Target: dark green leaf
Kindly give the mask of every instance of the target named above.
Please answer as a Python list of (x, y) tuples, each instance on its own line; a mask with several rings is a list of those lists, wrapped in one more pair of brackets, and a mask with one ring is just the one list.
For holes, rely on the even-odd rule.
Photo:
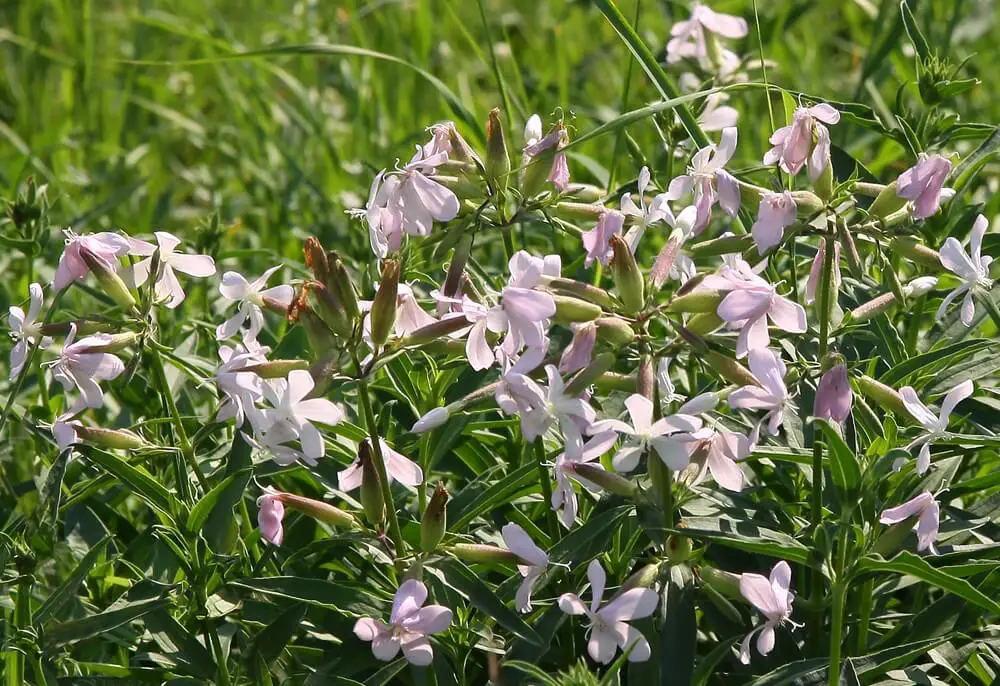
[(90, 548), (67, 579), (54, 590), (34, 614), (33, 620), (37, 625), (42, 626), (55, 616), (63, 606), (76, 592), (80, 585), (84, 581), (111, 539), (108, 535)]
[(857, 565), (857, 572), (891, 572), (910, 575), (960, 597), (971, 603), (992, 613), (1000, 615), (1000, 603), (982, 593), (967, 581), (953, 576), (942, 570), (934, 567), (925, 559), (904, 550), (889, 561), (876, 557), (865, 557)]
[(444, 583), (468, 598), (469, 602), (486, 616), (495, 620), (503, 627), (517, 636), (538, 645), (542, 645), (542, 639), (521, 617), (518, 613), (506, 606), (475, 572), (458, 560), (447, 560), (438, 565), (444, 574)]
[(379, 616), (385, 603), (359, 587), (348, 584), (304, 577), (278, 576), (264, 578), (246, 579), (230, 582), (230, 585), (264, 594), (303, 602), (356, 616)]
[(751, 521), (739, 521), (709, 517), (686, 517), (682, 519), (683, 527), (676, 529), (672, 533), (725, 546), (804, 564), (809, 561), (809, 550), (801, 543), (787, 534), (763, 527)]
[(167, 598), (153, 598), (134, 602), (128, 602), (117, 608), (83, 618), (53, 625), (46, 630), (45, 639), (47, 644), (56, 646), (87, 639), (101, 634), (138, 619), (149, 613), (169, 606), (172, 602)]
[(840, 433), (840, 428), (830, 420), (816, 419), (815, 424), (822, 429), (829, 456), (829, 463), (832, 480), (840, 492), (844, 503), (852, 502), (861, 480), (861, 472), (858, 462), (858, 458), (846, 443)]

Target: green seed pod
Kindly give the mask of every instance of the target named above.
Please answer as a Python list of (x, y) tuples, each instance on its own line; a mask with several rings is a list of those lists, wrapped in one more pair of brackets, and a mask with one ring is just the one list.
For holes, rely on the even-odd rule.
[(494, 564), (519, 564), (520, 560), (516, 555), (508, 550), (496, 546), (480, 544), (456, 544), (448, 547), (447, 551), (462, 560), (475, 563)]
[(353, 515), (326, 502), (283, 492), (279, 498), (284, 505), (308, 515), (319, 521), (341, 528), (354, 529), (362, 528), (360, 523)]
[(626, 321), (620, 318), (612, 316), (598, 318), (595, 322), (597, 329), (597, 340), (617, 348), (623, 347), (631, 343), (635, 337), (635, 332), (631, 325)]
[(425, 552), (433, 552), (443, 538), (447, 527), (447, 503), (449, 499), (449, 494), (442, 482), (438, 483), (425, 509), (421, 522), (421, 549)]
[(603, 308), (610, 309), (614, 306), (614, 302), (610, 294), (605, 290), (576, 280), (558, 277), (554, 278), (543, 277), (542, 286), (554, 294), (563, 294), (578, 298)]
[(730, 382), (739, 386), (755, 385), (759, 385), (758, 381), (754, 375), (745, 367), (734, 359), (712, 350), (709, 350), (704, 353), (706, 363), (708, 367), (716, 371), (724, 378)]
[(360, 317), (360, 306), (355, 287), (339, 253), (331, 250), (327, 255), (330, 274), (327, 286), (331, 291), (336, 294), (343, 308), (348, 320), (353, 323)]
[(362, 481), (359, 498), (367, 520), (372, 527), (379, 530), (383, 528), (386, 514), (384, 501), (381, 488), (379, 475), (372, 458), (371, 440), (365, 440), (359, 446), (359, 459), (362, 471)]
[(308, 361), (304, 360), (293, 359), (291, 360), (272, 360), (258, 364), (250, 365), (241, 370), (251, 372), (264, 379), (285, 378), (291, 371), (298, 370), (308, 370), (310, 366)]
[(600, 306), (575, 297), (560, 295), (552, 295), (556, 306), (555, 321), (564, 324), (593, 321), (602, 315), (602, 310)]
[(833, 195), (834, 185), (832, 163), (828, 163), (813, 184), (813, 187), (819, 197), (828, 202)]
[(590, 463), (577, 463), (573, 465), (573, 469), (580, 477), (597, 485), (611, 493), (633, 499), (638, 493), (638, 487), (634, 482), (619, 475), (605, 470), (598, 465)]
[(715, 312), (725, 296), (724, 292), (701, 288), (672, 299), (668, 305), (667, 311), (678, 313), (706, 313)]
[(511, 168), (511, 162), (508, 152), (500, 116), (500, 108), (495, 108), (489, 112), (486, 131), (487, 147), (485, 169), (487, 179), (491, 186), (502, 193), (506, 190)]
[(901, 396), (896, 390), (866, 375), (861, 374), (854, 378), (857, 389), (861, 394), (874, 400), (884, 409), (890, 411), (900, 418), (909, 418), (910, 414), (906, 409)]
[(740, 592), (740, 575), (731, 573), (726, 571), (707, 566), (703, 566), (699, 568), (699, 575), (703, 582), (724, 596), (736, 599), (742, 599), (742, 595)]
[(578, 372), (567, 384), (565, 390), (566, 396), (576, 396), (583, 392), (586, 388), (597, 381), (602, 375), (613, 367), (617, 357), (612, 353), (606, 352), (595, 356), (589, 364), (583, 369)]
[(613, 234), (610, 243), (613, 251), (612, 268), (616, 289), (627, 314), (636, 314), (643, 309), (644, 301), (644, 280), (633, 255), (627, 244), (619, 234)]
[(692, 316), (687, 320), (686, 327), (691, 332), (702, 336), (710, 334), (723, 326), (724, 322), (715, 311), (698, 313)]
[(651, 588), (655, 583), (659, 575), (660, 563), (648, 563), (640, 568), (626, 579), (621, 586), (615, 597), (619, 596), (629, 590), (636, 588)]
[(892, 239), (889, 244), (889, 251), (896, 252), (914, 261), (930, 267), (940, 269), (941, 267), (940, 256), (938, 252), (921, 243), (915, 238), (907, 236), (899, 236)]
[(371, 311), (371, 336), (373, 343), (377, 346), (382, 346), (387, 341), (395, 323), (400, 272), (399, 262), (395, 260), (385, 260), (383, 264), (379, 287), (372, 304)]
[[(808, 191), (794, 191), (790, 193), (796, 205), (798, 216), (811, 216), (821, 211), (825, 206), (824, 200), (817, 195)], [(830, 169), (829, 165), (826, 169)]]
[(353, 332), (353, 328), (342, 303), (335, 293), (318, 281), (307, 281), (302, 286), (302, 293), (308, 296), (312, 305), (312, 311), (316, 313), (330, 329), (342, 338), (350, 338)]
[[(101, 447), (123, 450), (143, 448), (149, 445), (146, 441), (132, 431), (121, 429), (108, 429), (96, 427), (90, 427), (74, 423), (57, 424), (53, 426), (53, 434), (71, 431), (75, 434), (77, 440)], [(74, 439), (66, 442), (76, 442)]]

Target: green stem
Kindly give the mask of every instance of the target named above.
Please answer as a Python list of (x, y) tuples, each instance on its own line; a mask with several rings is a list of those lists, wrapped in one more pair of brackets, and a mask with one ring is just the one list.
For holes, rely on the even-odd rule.
[(861, 655), (867, 651), (868, 637), (870, 630), (870, 623), (873, 606), (874, 579), (868, 579), (862, 585), (860, 591), (860, 603), (857, 632), (855, 638), (855, 645), (854, 654)]
[(849, 528), (849, 522), (841, 521), (837, 552), (836, 575), (833, 590), (828, 677), (828, 686), (839, 686), (840, 680), (841, 655), (845, 609), (845, 603), (848, 587), (844, 575), (847, 547), (847, 535)]
[[(208, 492), (209, 486), (206, 477), (202, 472), (194, 453), (193, 446), (185, 430), (182, 419), (172, 394), (159, 351), (155, 342), (147, 347), (152, 364), (153, 370), (174, 426), (177, 439), (180, 445), (182, 455), (196, 478), (203, 491)], [(187, 499), (191, 496), (186, 473), (178, 473), (178, 488)]]
[(546, 456), (541, 436), (534, 443), (535, 458), (536, 466), (538, 471), (539, 481), (544, 501), (543, 505), (546, 513), (546, 520), (553, 543), (561, 538), (561, 530), (554, 511), (551, 506), (552, 498), (552, 489), (549, 474), (544, 464)]
[(381, 446), (381, 442), (378, 435), (376, 420), (372, 408), (367, 381), (363, 375), (358, 380), (358, 393), (366, 428), (370, 438), (372, 449), (373, 462), (380, 480), (380, 487), (387, 514), (389, 527), (388, 534), (393, 543), (397, 557), (403, 553), (403, 543), (399, 524)]
[[(20, 628), (30, 626), (31, 619), (30, 589), (33, 578), (29, 575), (23, 575), (17, 586), (17, 595), (12, 620), (12, 634), (16, 634)], [(17, 649), (10, 649), (5, 656), (5, 673), (7, 686), (21, 686), (25, 683), (24, 676), (24, 667), (25, 663), (23, 653)]]

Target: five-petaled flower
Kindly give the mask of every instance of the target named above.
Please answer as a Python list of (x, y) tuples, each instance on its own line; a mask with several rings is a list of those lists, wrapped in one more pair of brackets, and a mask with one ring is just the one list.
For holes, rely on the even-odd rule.
[(547, 554), (535, 544), (521, 526), (515, 523), (507, 523), (501, 530), (501, 534), (508, 550), (518, 556), (522, 563), (518, 565), (518, 569), (523, 578), (522, 583), (516, 593), (515, 602), (517, 609), (521, 612), (530, 612), (532, 608), (531, 601), (531, 595), (534, 585), (547, 568), (549, 562)]
[[(942, 402), (940, 413), (937, 417), (919, 398), (915, 390), (909, 385), (900, 389), (900, 394), (907, 410), (920, 424), (925, 430), (905, 448), (910, 451), (917, 446), (921, 446), (916, 465), (917, 474), (923, 474), (930, 466), (930, 447), (933, 442), (946, 434), (951, 413), (960, 402), (973, 394), (974, 386), (970, 379), (950, 389)], [(895, 468), (901, 466), (898, 460)]]
[(966, 253), (961, 244), (955, 237), (948, 237), (940, 251), (940, 261), (942, 265), (961, 279), (962, 283), (944, 298), (936, 314), (937, 321), (943, 319), (949, 306), (955, 299), (964, 294), (960, 317), (963, 324), (968, 327), (972, 324), (976, 309), (975, 296), (977, 292), (988, 291), (993, 287), (993, 281), (989, 275), (989, 269), (993, 260), (992, 256), (983, 256), (981, 251), (983, 238), (988, 228), (988, 220), (982, 215), (978, 215), (970, 234), (970, 252)]
[(634, 253), (646, 229), (653, 224), (666, 220), (670, 212), (667, 202), (667, 194), (663, 193), (657, 195), (647, 204), (645, 197), (646, 190), (651, 186), (651, 177), (648, 167), (643, 166), (639, 173), (637, 181), (638, 205), (632, 198), (631, 193), (625, 193), (621, 196), (620, 205), (621, 213), (634, 219), (634, 224), (627, 233), (626, 240), (630, 248)]
[(740, 578), (740, 593), (766, 617), (765, 622), (749, 633), (741, 643), (740, 659), (743, 664), (750, 664), (750, 642), (752, 637), (759, 633), (756, 645), (759, 653), (765, 656), (773, 649), (775, 642), (775, 629), (786, 621), (795, 626), (790, 620), (794, 595), (790, 590), (791, 580), (791, 569), (787, 562), (781, 560), (773, 568), (769, 578), (753, 573), (743, 573)]
[[(175, 252), (181, 240), (170, 233), (159, 231), (154, 233), (156, 244), (133, 238), (128, 239), (130, 245), (129, 252), (135, 255), (147, 257), (134, 266), (135, 285), (139, 288), (151, 278), (155, 279), (155, 294), (157, 301), (165, 301), (165, 306), (171, 309), (178, 307), (186, 297), (174, 271), (197, 277), (206, 277), (215, 274), (216, 268), (213, 258), (205, 255), (189, 254)], [(158, 274), (151, 275), (153, 255), (158, 251)]]
[[(324, 398), (308, 398), (315, 385), (310, 372), (303, 370), (292, 370), (286, 378), (263, 383), (262, 388), (264, 398), (273, 406), (263, 410), (264, 429), (260, 439), (269, 449), (297, 439), (301, 442), (301, 456), (308, 464), (315, 464), (316, 459), (325, 455), (326, 450), (323, 438), (313, 422), (334, 426), (343, 418), (343, 412), (329, 400)], [(276, 461), (282, 464), (294, 461), (287, 459), (294, 454), (281, 451), (272, 451)]]
[(59, 356), (52, 364), (52, 373), (54, 378), (59, 381), (67, 392), (77, 387), (81, 395), (60, 419), (68, 418), (87, 408), (101, 408), (104, 401), (103, 392), (98, 382), (117, 378), (124, 370), (124, 362), (112, 353), (102, 351), (101, 347), (110, 343), (114, 339), (108, 334), (98, 334), (75, 341), (77, 330), (76, 325), (72, 324)]
[[(294, 296), (294, 289), (289, 285), (284, 284), (269, 288), (264, 288), (268, 279), (282, 267), (276, 266), (267, 270), (259, 277), (251, 282), (236, 271), (227, 271), (223, 275), (219, 290), (224, 299), (238, 303), (237, 311), (228, 319), (216, 328), (217, 340), (224, 340), (232, 337), (242, 329), (244, 342), (256, 341), (264, 322), (262, 308), (266, 303), (287, 309)], [(250, 325), (243, 329), (248, 320)]]
[(575, 465), (589, 463), (599, 468), (603, 468), (597, 460), (613, 446), (617, 438), (617, 434), (611, 430), (592, 435), (581, 445), (567, 444), (565, 452), (556, 458), (554, 469), (556, 486), (552, 493), (551, 504), (553, 510), (560, 513), (560, 521), (567, 529), (572, 527), (578, 511), (578, 501), (571, 479), (576, 481), (593, 493), (599, 492), (601, 487), (576, 474)]
[(641, 394), (633, 394), (624, 401), (633, 425), (612, 418), (595, 422), (591, 428), (592, 433), (613, 430), (630, 438), (613, 457), (612, 462), (616, 470), (627, 473), (637, 467), (642, 454), (651, 448), (670, 469), (681, 470), (689, 463), (689, 455), (682, 437), (675, 437), (670, 434), (690, 434), (701, 428), (702, 422), (696, 417), (685, 413), (685, 407), (681, 407), (678, 413), (653, 421), (653, 402)]
[(11, 336), (16, 342), (10, 353), (10, 380), (19, 375), (27, 358), (30, 346), (37, 344), (39, 348), (47, 348), (52, 342), (52, 338), (42, 335), (42, 324), (39, 320), (39, 316), (43, 302), (43, 293), (42, 286), (36, 282), (29, 285), (30, 302), (27, 314), (20, 306), (10, 306), (8, 320), (11, 330)]
[(887, 525), (897, 524), (913, 517), (917, 518), (914, 528), (918, 538), (918, 551), (928, 550), (933, 554), (937, 554), (934, 545), (938, 535), (940, 512), (939, 506), (932, 493), (925, 491), (905, 503), (894, 508), (887, 509), (881, 513), (880, 522)]
[(648, 660), (651, 654), (650, 646), (643, 634), (626, 622), (647, 617), (655, 611), (659, 598), (653, 590), (646, 588), (632, 588), (620, 594), (601, 607), (606, 583), (606, 574), (599, 562), (595, 559), (588, 564), (587, 575), (590, 583), (592, 600), (589, 607), (574, 593), (563, 594), (559, 599), (559, 607), (563, 612), (573, 615), (586, 615), (590, 621), (588, 632), (588, 652), (594, 661), (604, 664), (611, 662), (618, 648), (628, 653), (628, 661), (639, 662)]
[(696, 217), (692, 230), (694, 234), (699, 234), (704, 230), (711, 218), (712, 207), (717, 202), (730, 217), (735, 216), (739, 211), (741, 199), (739, 186), (735, 178), (722, 167), (734, 157), (739, 132), (734, 126), (723, 129), (719, 146), (710, 145), (700, 149), (693, 157), (686, 174), (674, 178), (671, 182), (666, 195), (668, 200), (675, 200), (689, 192), (693, 192)]
[(452, 618), (452, 610), (440, 605), (424, 605), (428, 596), (426, 586), (418, 580), (408, 579), (401, 584), (395, 595), (389, 622), (367, 617), (360, 618), (354, 625), (354, 633), (360, 640), (371, 642), (373, 654), (378, 660), (391, 661), (401, 649), (406, 660), (416, 666), (429, 666), (433, 659), (433, 651), (427, 636), (447, 630)]
[(727, 399), (731, 407), (736, 408), (768, 411), (764, 418), (769, 420), (767, 429), (770, 434), (776, 434), (782, 423), (785, 411), (790, 402), (784, 379), (786, 368), (784, 361), (775, 352), (768, 348), (757, 348), (750, 351), (748, 359), (750, 370), (761, 385), (746, 385), (732, 392)]
[(823, 124), (834, 125), (840, 121), (840, 113), (830, 105), (824, 103), (808, 107), (800, 107), (794, 111), (791, 124), (777, 130), (770, 138), (770, 143), (774, 146), (764, 155), (763, 163), (769, 165), (777, 163), (784, 172), (796, 175), (807, 162), (810, 180), (816, 181), (830, 163), (830, 142), (829, 131)]

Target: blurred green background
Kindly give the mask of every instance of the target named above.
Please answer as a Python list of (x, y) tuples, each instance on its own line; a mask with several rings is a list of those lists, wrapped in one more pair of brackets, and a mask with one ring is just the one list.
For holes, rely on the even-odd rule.
[[(374, 171), (406, 158), (429, 124), (456, 114), (427, 75), (434, 75), (480, 123), (491, 107), (505, 104), (498, 83), (502, 83), (512, 111), (506, 117), (513, 146), (528, 114), (562, 111), (577, 134), (659, 97), (599, 11), (588, 2), (513, 0), (340, 2), (253, 0), (140, 0), (21, 0), (0, 4), (0, 180), (8, 198), (29, 174), (49, 185), (53, 221), (81, 232), (118, 228), (140, 234), (160, 227), (183, 235), (218, 210), (225, 246), (296, 256), (301, 235), (312, 232), (362, 258), (368, 242), (363, 227), (343, 212), (362, 203)], [(733, 47), (740, 55), (766, 58), (770, 82), (821, 97), (895, 110), (916, 98), (914, 62), (895, 0), (761, 0), (719, 0), (713, 8), (747, 17), (752, 32)], [(966, 121), (998, 122), (998, 8), (993, 0), (910, 0), (929, 42), (956, 62), (973, 55), (961, 73), (983, 82), (951, 104)], [(633, 179), (644, 154), (664, 184), (664, 146), (652, 120), (631, 126), (632, 145), (617, 145), (613, 135), (581, 147), (572, 159), (573, 178), (604, 185), (614, 164), (619, 182)], [(739, 162), (750, 167), (761, 157), (771, 125), (762, 90), (735, 92), (730, 102), (741, 111)], [(619, 5), (660, 58), (672, 22), (690, 14), (688, 3), (624, 0)], [(836, 140), (877, 175), (894, 176), (904, 152), (899, 145), (845, 125)], [(60, 240), (44, 248), (49, 270), (55, 264)], [(481, 133), (462, 121), (459, 128), (474, 142)], [(382, 54), (367, 56), (338, 52), (344, 46)], [(267, 54), (238, 60), (233, 55), (263, 49)]]

